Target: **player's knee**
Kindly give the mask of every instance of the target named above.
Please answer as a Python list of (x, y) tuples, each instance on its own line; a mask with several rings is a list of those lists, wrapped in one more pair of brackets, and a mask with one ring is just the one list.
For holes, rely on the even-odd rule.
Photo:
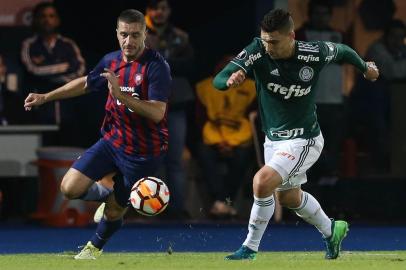
[(281, 181), (280, 177), (275, 171), (259, 170), (254, 177), (253, 182), (253, 186), (254, 194), (261, 197), (266, 196), (270, 196), (279, 185), (280, 185)]
[(254, 177), (253, 184), (254, 191), (255, 190), (261, 190), (268, 189), (271, 183), (271, 179), (269, 177), (265, 177), (265, 175), (257, 173)]
[(62, 181), (60, 187), (60, 189), (63, 195), (68, 199), (75, 199), (81, 196), (82, 194), (76, 191), (75, 186), (71, 183), (74, 183), (68, 179), (70, 178), (65, 176)]

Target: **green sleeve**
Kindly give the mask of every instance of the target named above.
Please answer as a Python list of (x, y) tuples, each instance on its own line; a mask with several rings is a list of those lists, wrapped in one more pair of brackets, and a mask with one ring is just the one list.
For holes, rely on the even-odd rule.
[(227, 86), (226, 83), (231, 74), (239, 70), (243, 70), (246, 74), (252, 71), (257, 64), (260, 60), (265, 54), (261, 44), (260, 40), (254, 37), (254, 40), (240, 52), (237, 56), (233, 58), (230, 62), (221, 72), (217, 74), (213, 81), (214, 87), (220, 90), (227, 90)]
[(364, 74), (367, 70), (367, 65), (365, 61), (351, 48), (348, 46), (344, 44), (328, 42), (324, 42), (325, 46), (326, 57), (325, 58), (326, 62), (345, 63), (351, 64), (354, 66)]
[(216, 75), (213, 81), (213, 85), (216, 89), (221, 90), (227, 90), (228, 88), (226, 84), (227, 81), (232, 74), (240, 69), (237, 65), (230, 63), (225, 67), (225, 68)]
[(366, 63), (353, 49), (348, 46), (344, 44), (336, 44), (338, 50), (337, 54), (337, 58), (340, 58), (340, 62), (348, 63), (353, 65), (354, 66), (363, 73), (367, 71), (367, 67)]

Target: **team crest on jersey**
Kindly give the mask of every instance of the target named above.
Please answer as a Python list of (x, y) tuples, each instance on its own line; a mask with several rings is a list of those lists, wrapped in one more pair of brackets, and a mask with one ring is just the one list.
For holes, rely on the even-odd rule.
[(135, 73), (135, 83), (137, 86), (141, 84), (143, 79), (143, 75), (141, 73), (137, 73), (136, 75)]
[(246, 58), (247, 56), (247, 51), (245, 50), (241, 51), (236, 57), (236, 59), (237, 59), (241, 60)]
[(311, 80), (313, 78), (314, 72), (312, 68), (308, 66), (305, 66), (301, 68), (299, 72), (299, 76), (301, 80), (307, 82)]

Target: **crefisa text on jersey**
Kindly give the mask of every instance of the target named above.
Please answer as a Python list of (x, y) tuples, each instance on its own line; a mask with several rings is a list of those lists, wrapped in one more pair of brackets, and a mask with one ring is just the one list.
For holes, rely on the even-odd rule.
[(259, 52), (255, 54), (250, 54), (248, 57), (247, 61), (244, 62), (245, 66), (247, 66), (251, 65), (262, 56), (260, 52)]
[(319, 62), (319, 56), (307, 55), (298, 55), (298, 60), (303, 60), (307, 63), (308, 62)]
[[(288, 99), (292, 97), (292, 96), (297, 97), (303, 96), (308, 94), (311, 90), (311, 86), (307, 87), (308, 88), (303, 88), (299, 85), (291, 85), (288, 87), (283, 86), (279, 84), (273, 83), (268, 83), (267, 85), (267, 89), (275, 93), (279, 93), (284, 96), (284, 99)], [(295, 93), (294, 94), (294, 95), (291, 94)]]

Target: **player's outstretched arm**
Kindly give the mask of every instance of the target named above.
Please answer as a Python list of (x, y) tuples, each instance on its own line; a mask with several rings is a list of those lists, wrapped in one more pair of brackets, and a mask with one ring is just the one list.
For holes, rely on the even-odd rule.
[(216, 75), (213, 81), (213, 86), (217, 89), (222, 90), (226, 90), (230, 87), (234, 87), (239, 85), (245, 80), (246, 76), (244, 71), (243, 71), (237, 66), (233, 64), (229, 63), (225, 68)]
[(78, 96), (82, 95), (86, 93), (86, 76), (84, 76), (79, 78), (75, 79), (64, 85), (52, 91), (45, 94), (30, 93), (25, 100), (24, 105), (25, 110), (29, 111), (34, 106), (39, 106), (47, 102), (56, 100), (69, 98)]
[(336, 61), (338, 61), (348, 63), (353, 65), (363, 73), (365, 78), (371, 81), (375, 81), (379, 76), (379, 71), (375, 63), (373, 62), (365, 62), (353, 49), (348, 46), (344, 44), (336, 44), (337, 50), (337, 54)]

